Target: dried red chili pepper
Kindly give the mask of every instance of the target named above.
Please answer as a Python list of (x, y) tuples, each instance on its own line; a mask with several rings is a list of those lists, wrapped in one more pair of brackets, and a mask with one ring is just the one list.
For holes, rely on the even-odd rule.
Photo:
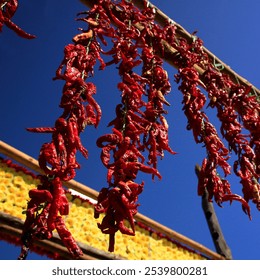
[[(222, 74), (211, 68), (209, 68), (204, 74), (204, 81), (211, 99), (210, 106), (212, 107), (216, 107), (218, 111), (218, 116), (221, 122), (221, 132), (223, 137), (228, 141), (230, 150), (233, 150), (238, 157), (234, 164), (234, 173), (241, 178), (242, 190), (246, 201), (252, 200), (257, 206), (259, 208), (260, 199), (259, 195), (260, 187), (258, 182), (260, 177), (259, 170), (257, 166), (257, 157), (255, 153), (258, 145), (254, 146), (255, 140), (259, 133), (257, 132), (256, 128), (259, 122), (257, 115), (260, 110), (255, 97), (249, 97), (249, 91), (250, 89), (236, 84), (230, 80), (229, 76)], [(243, 126), (250, 131), (251, 135), (242, 134)], [(237, 169), (240, 165), (240, 170)], [(244, 123), (242, 125), (240, 120)]]
[[(101, 34), (113, 39), (113, 46), (110, 50), (102, 53), (113, 57), (106, 65), (117, 64), (122, 81), (118, 85), (118, 89), (122, 92), (121, 104), (116, 105), (116, 118), (110, 122), (108, 126), (113, 126), (112, 133), (104, 135), (97, 139), (97, 146), (102, 148), (101, 157), (102, 162), (108, 170), (107, 174), (108, 188), (103, 188), (99, 194), (95, 217), (99, 217), (99, 213), (105, 213), (105, 217), (98, 225), (102, 232), (110, 235), (109, 248), (110, 252), (114, 250), (115, 234), (118, 230), (125, 234), (134, 235), (134, 222), (133, 217), (137, 212), (138, 195), (142, 192), (144, 183), (140, 184), (134, 182), (139, 171), (151, 174), (161, 179), (161, 175), (157, 169), (157, 157), (163, 157), (165, 149), (173, 154), (168, 142), (168, 124), (163, 114), (168, 113), (162, 107), (170, 105), (165, 96), (171, 89), (167, 73), (162, 67), (162, 60), (154, 52), (163, 52), (161, 41), (162, 37), (158, 27), (154, 23), (154, 12), (148, 8), (142, 12), (134, 8), (133, 4), (125, 1), (117, 4), (107, 0), (99, 2), (100, 10), (104, 9), (109, 17), (118, 26), (116, 32), (106, 32)], [(142, 64), (142, 75), (135, 73), (134, 69)], [(136, 23), (144, 25), (142, 33), (135, 27)], [(148, 166), (145, 162), (144, 150), (148, 150)], [(128, 220), (130, 227), (124, 226), (124, 220)], [(144, 49), (140, 55), (138, 48)]]
[[(97, 204), (95, 206), (95, 218), (98, 218), (101, 213), (106, 213), (105, 217), (103, 218), (101, 223), (98, 223), (98, 227), (100, 228), (102, 232), (110, 236), (109, 242), (109, 246), (108, 250), (112, 252), (114, 251), (115, 233), (119, 230), (123, 233), (129, 235), (135, 235), (134, 216), (137, 212), (137, 208), (139, 205), (135, 203), (138, 199), (138, 195), (142, 192), (144, 183), (138, 184), (130, 180), (125, 182), (123, 181), (118, 182), (118, 187), (110, 188), (104, 188), (100, 191)], [(125, 226), (124, 220), (128, 220), (130, 224), (131, 229)]]
[(26, 219), (24, 224), (22, 237), (23, 245), (19, 259), (25, 259), (28, 253), (28, 249), (35, 239), (51, 239), (53, 230), (56, 229), (64, 244), (76, 259), (83, 253), (78, 246), (69, 232), (66, 228), (61, 216), (59, 215), (68, 215), (69, 211), (69, 206), (61, 181), (58, 177), (52, 179), (45, 176), (39, 176), (41, 183), (36, 189), (30, 190), (29, 195), (30, 199), (26, 212)]
[(18, 7), (18, 1), (16, 0), (0, 0), (0, 33), (2, 30), (2, 28), (4, 24), (9, 28), (14, 31), (17, 35), (26, 39), (32, 39), (36, 37), (37, 36), (28, 33), (23, 30), (17, 25), (11, 21), (11, 19), (14, 15), (15, 14)]
[[(179, 73), (175, 76), (177, 82), (183, 80), (179, 88), (183, 94), (183, 109), (188, 119), (188, 129), (192, 129), (196, 143), (204, 143), (207, 150), (209, 161), (207, 164), (203, 162), (204, 170), (199, 181), (199, 194), (202, 194), (205, 187), (220, 205), (223, 200), (221, 199), (226, 196), (226, 200), (232, 196), (230, 187), (226, 180), (223, 186), (223, 180), (218, 180), (216, 168), (221, 166), (225, 176), (231, 173), (230, 166), (227, 161), (229, 158), (229, 151), (234, 151), (238, 158), (235, 162), (235, 173), (241, 178), (241, 182), (243, 186), (244, 199), (235, 199), (241, 201), (244, 211), (250, 216), (250, 212), (247, 203), (251, 199), (259, 208), (259, 163), (254, 155), (256, 150), (259, 155), (259, 142), (255, 141), (259, 134), (256, 133), (256, 129), (259, 124), (259, 102), (256, 102), (256, 96), (250, 95), (250, 87), (241, 86), (234, 83), (228, 75), (222, 73), (214, 67), (214, 62), (209, 59), (202, 47), (202, 41), (194, 37), (194, 40), (190, 43), (183, 39), (172, 40), (168, 39), (168, 42), (178, 51), (175, 57), (175, 63), (179, 68)], [(222, 135), (227, 141), (230, 149), (225, 148), (217, 135), (215, 128), (209, 123), (209, 119), (202, 110), (207, 98), (203, 95), (198, 87), (203, 87), (208, 92), (209, 100), (208, 107), (217, 108), (218, 112), (218, 117), (221, 122), (220, 130)], [(201, 77), (199, 76), (194, 67), (195, 64), (207, 69)], [(250, 131), (250, 135), (241, 134), (243, 127)], [(238, 172), (238, 166), (240, 166), (240, 170)], [(242, 120), (243, 124), (239, 121)]]
[[(64, 57), (56, 72), (54, 80), (59, 79), (64, 80), (63, 94), (61, 98), (60, 106), (63, 110), (61, 116), (57, 119), (53, 128), (46, 127), (30, 128), (27, 130), (33, 132), (51, 133), (52, 137), (51, 142), (42, 144), (39, 156), (39, 164), (45, 174), (42, 178), (42, 185), (38, 186), (38, 189), (31, 193), (31, 201), (28, 203), (27, 216), (23, 234), (23, 238), (24, 244), (20, 258), (25, 257), (27, 251), (27, 247), (37, 238), (51, 238), (53, 229), (57, 229), (64, 244), (72, 254), (73, 257), (78, 258), (82, 252), (67, 229), (62, 219), (62, 215), (68, 215), (69, 209), (62, 185), (62, 181), (67, 181), (73, 179), (76, 174), (76, 169), (80, 168), (80, 164), (76, 161), (76, 154), (78, 150), (84, 157), (88, 158), (88, 152), (81, 142), (80, 135), (87, 125), (91, 125), (98, 126), (101, 116), (101, 108), (92, 96), (96, 93), (96, 88), (94, 84), (85, 81), (88, 77), (94, 73), (94, 66), (98, 60), (101, 64), (101, 68), (105, 68), (105, 64), (100, 55), (101, 49), (96, 39), (96, 30), (97, 26), (91, 22), (88, 29), (73, 38), (74, 44), (67, 45), (64, 50)], [(96, 13), (95, 18), (103, 22), (104, 28), (107, 18), (104, 12), (102, 20), (100, 10), (89, 12), (92, 16)], [(39, 213), (39, 208), (44, 209)]]
[(67, 229), (65, 224), (64, 221), (61, 216), (57, 216), (57, 217), (55, 220), (55, 228), (57, 231), (63, 243), (68, 249), (72, 256), (77, 259), (80, 255), (84, 254), (83, 253), (77, 244), (69, 230)]

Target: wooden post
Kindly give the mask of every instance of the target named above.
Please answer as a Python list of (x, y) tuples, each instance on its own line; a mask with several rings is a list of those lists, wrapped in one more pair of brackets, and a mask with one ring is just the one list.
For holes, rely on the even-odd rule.
[[(209, 202), (208, 197), (208, 193), (206, 189), (202, 198), (202, 207), (211, 235), (213, 241), (217, 252), (218, 253), (223, 256), (227, 259), (232, 259), (232, 256), (231, 251), (226, 242), (223, 234), (212, 202)], [(195, 172), (198, 177), (199, 177), (200, 167), (201, 166), (197, 165), (195, 167)]]

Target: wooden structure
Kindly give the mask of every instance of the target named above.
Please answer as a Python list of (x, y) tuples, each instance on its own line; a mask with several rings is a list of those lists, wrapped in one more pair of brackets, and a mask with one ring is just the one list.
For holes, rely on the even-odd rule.
[[(70, 213), (65, 219), (68, 228), (79, 243), (84, 253), (83, 259), (183, 259), (223, 259), (223, 257), (202, 245), (172, 230), (141, 214), (136, 214), (136, 236), (131, 237), (118, 233), (116, 241), (115, 254), (107, 253), (108, 240), (107, 236), (101, 233), (96, 225), (97, 221), (93, 217), (93, 208), (97, 195), (96, 191), (78, 182), (72, 180), (64, 184), (67, 189), (67, 197), (70, 202)], [(20, 238), (25, 217), (26, 204), (29, 198), (28, 191), (36, 186), (39, 182), (35, 174), (41, 173), (37, 160), (31, 157), (1, 141), (0, 142), (0, 153), (2, 157), (0, 163), (0, 239), (16, 244), (20, 244)], [(32, 250), (36, 252), (48, 255), (51, 258), (56, 258), (69, 259), (70, 257), (66, 249), (62, 244), (58, 236), (55, 233), (53, 238), (49, 240), (37, 241)]]

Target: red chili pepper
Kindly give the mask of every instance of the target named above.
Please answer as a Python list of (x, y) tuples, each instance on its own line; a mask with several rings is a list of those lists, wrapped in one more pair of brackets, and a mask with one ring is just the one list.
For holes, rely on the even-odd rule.
[[(112, 21), (118, 23), (117, 36), (113, 36), (113, 47), (108, 51), (102, 53), (113, 57), (106, 65), (117, 64), (122, 81), (118, 85), (122, 99), (120, 104), (116, 108), (116, 117), (108, 124), (113, 127), (113, 133), (104, 135), (98, 138), (97, 146), (102, 148), (101, 157), (102, 162), (108, 169), (107, 173), (108, 189), (102, 188), (96, 208), (96, 216), (100, 213), (105, 213), (105, 217), (98, 225), (102, 232), (110, 235), (109, 250), (113, 252), (116, 230), (129, 235), (134, 235), (134, 222), (133, 217), (137, 212), (137, 205), (138, 195), (143, 191), (143, 184), (140, 185), (134, 182), (139, 171), (150, 174), (162, 179), (156, 165), (158, 156), (162, 157), (165, 150), (173, 154), (176, 153), (169, 147), (168, 134), (168, 124), (163, 115), (167, 113), (163, 106), (171, 106), (164, 96), (170, 91), (170, 85), (167, 73), (162, 67), (162, 59), (155, 54), (163, 50), (161, 41), (163, 37), (158, 27), (154, 23), (154, 11), (147, 9), (144, 13), (134, 10), (132, 3), (122, 2), (116, 5), (107, 0), (102, 3)], [(140, 23), (144, 26), (142, 33), (132, 25), (133, 21)], [(133, 71), (143, 62), (141, 76)], [(146, 149), (149, 153), (147, 166), (143, 153)], [(125, 227), (124, 218), (130, 222), (130, 228)], [(138, 46), (144, 49), (142, 55), (138, 55)], [(146, 47), (151, 44), (151, 48)]]
[(18, 7), (18, 1), (16, 0), (10, 0), (6, 1), (2, 0), (0, 3), (0, 32), (2, 31), (2, 27), (4, 24), (9, 28), (14, 31), (17, 35), (26, 39), (32, 39), (36, 37), (35, 35), (30, 35), (32, 34), (27, 33), (23, 30), (17, 25), (11, 21), (11, 19), (14, 15)]
[[(136, 214), (138, 205), (137, 203), (136, 205), (137, 197), (143, 190), (143, 183), (139, 185), (131, 181), (124, 182), (120, 180), (118, 187), (110, 189), (104, 187), (100, 192), (97, 203), (95, 206), (95, 217), (98, 218), (100, 213), (106, 213), (106, 214), (101, 223), (98, 223), (98, 226), (104, 234), (109, 234), (110, 238), (109, 243), (109, 251), (114, 252), (115, 233), (119, 230), (121, 233), (129, 235), (134, 235), (135, 233), (133, 216)], [(128, 220), (131, 228), (126, 227), (124, 223), (124, 219)]]
[(77, 259), (84, 254), (74, 239), (72, 235), (68, 229), (67, 229), (63, 220), (61, 216), (57, 216), (55, 220), (55, 227), (63, 243), (68, 249), (72, 256), (76, 259)]
[[(76, 174), (76, 169), (80, 168), (80, 164), (76, 161), (76, 154), (79, 150), (84, 157), (88, 158), (88, 151), (82, 144), (80, 137), (81, 132), (85, 129), (86, 125), (93, 125), (97, 127), (101, 118), (101, 108), (93, 97), (96, 93), (96, 88), (94, 84), (85, 81), (88, 77), (94, 73), (94, 68), (97, 61), (101, 63), (100, 69), (103, 69), (106, 65), (101, 56), (102, 51), (96, 37), (97, 33), (99, 38), (108, 34), (112, 36), (113, 28), (110, 28), (110, 21), (105, 11), (100, 10), (99, 5), (97, 10), (93, 9), (88, 15), (89, 19), (87, 22), (90, 25), (88, 30), (82, 30), (82, 33), (74, 37), (74, 44), (67, 45), (64, 50), (64, 57), (56, 72), (54, 80), (59, 79), (64, 80), (65, 84), (63, 88), (63, 92), (59, 106), (64, 110), (61, 115), (56, 121), (54, 127), (48, 127), (28, 128), (27, 130), (33, 132), (51, 133), (52, 137), (51, 141), (42, 145), (39, 156), (39, 164), (45, 173), (42, 178), (42, 183), (36, 190), (31, 192), (32, 198), (28, 204), (27, 215), (23, 236), (24, 244), (21, 255), (26, 256), (27, 249), (34, 240), (38, 238), (50, 238), (52, 231), (56, 228), (62, 240), (74, 257), (78, 257), (81, 252), (71, 235), (65, 226), (60, 215), (68, 215), (69, 211), (69, 206), (62, 185), (61, 181), (67, 181), (73, 179)], [(99, 30), (93, 21), (98, 17)]]
[[(255, 151), (257, 151), (257, 144), (254, 149), (253, 149), (257, 133), (255, 129), (255, 116), (255, 112), (259, 111), (260, 109), (254, 97), (249, 97), (250, 88), (248, 88), (238, 85), (231, 81), (230, 77), (214, 70), (213, 68), (209, 68), (204, 74), (204, 80), (211, 99), (209, 106), (216, 107), (218, 111), (218, 116), (221, 122), (221, 132), (223, 137), (228, 141), (230, 150), (232, 150), (238, 155), (238, 159), (234, 163), (234, 173), (241, 178), (242, 189), (246, 203), (250, 200), (257, 205), (259, 209), (260, 196), (259, 198), (259, 191), (260, 187), (258, 181), (260, 176)], [(250, 143), (247, 135), (242, 134), (242, 128), (241, 119), (244, 124), (244, 127), (250, 131)], [(244, 108), (241, 110), (241, 105)], [(245, 208), (244, 203), (242, 208)]]

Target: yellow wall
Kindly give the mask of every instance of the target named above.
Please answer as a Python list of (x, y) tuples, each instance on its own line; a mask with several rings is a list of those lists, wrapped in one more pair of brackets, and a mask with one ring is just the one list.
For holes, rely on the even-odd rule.
[[(123, 235), (119, 233), (116, 234), (115, 252), (114, 253), (128, 259), (139, 260), (143, 259), (150, 260), (157, 260), (161, 259), (174, 260), (183, 260), (206, 259), (199, 254), (177, 243), (161, 237), (156, 232), (147, 229), (147, 225), (136, 225), (136, 236)], [(11, 167), (12, 165), (4, 163), (0, 159), (0, 211), (24, 220), (26, 207), (29, 200), (28, 191), (36, 187), (39, 182), (37, 179), (21, 171), (18, 171)], [(93, 247), (106, 251), (108, 247), (108, 236), (101, 233), (97, 226), (98, 220), (94, 219), (94, 209), (92, 204), (88, 201), (75, 196), (68, 192), (67, 197), (70, 203), (70, 212), (68, 216), (64, 217), (67, 226), (76, 240)]]

